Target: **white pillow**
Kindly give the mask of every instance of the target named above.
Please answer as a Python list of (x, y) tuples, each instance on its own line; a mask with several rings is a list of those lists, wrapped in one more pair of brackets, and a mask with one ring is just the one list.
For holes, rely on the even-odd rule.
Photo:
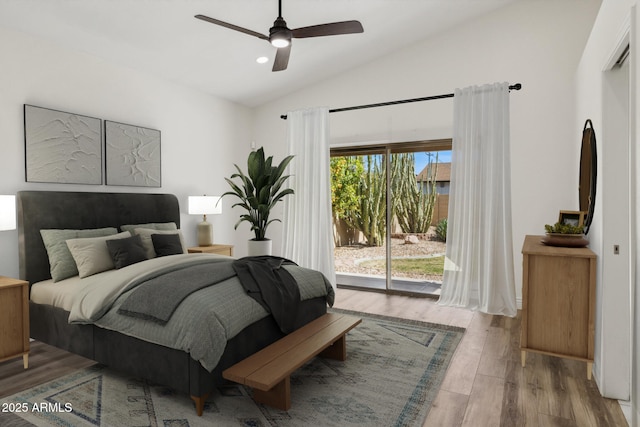
[(181, 246), (182, 244), (183, 253), (187, 253), (187, 251), (182, 234), (180, 230), (161, 230), (141, 228), (136, 228), (134, 231), (135, 234), (140, 235), (142, 243), (145, 248), (149, 259), (157, 257), (153, 244), (151, 237), (152, 234), (178, 234), (180, 238)]
[(131, 237), (131, 233), (128, 231), (109, 236), (89, 238), (68, 239), (66, 243), (78, 269), (79, 275), (82, 278), (101, 272), (114, 269), (115, 267), (107, 246), (106, 240)]
[(78, 238), (91, 238), (117, 234), (118, 230), (115, 228), (103, 228), (99, 229), (87, 229), (81, 230), (59, 229), (40, 230), (41, 235), (46, 248), (49, 259), (51, 276), (54, 282), (78, 275), (78, 271), (74, 260), (66, 244), (66, 240)]

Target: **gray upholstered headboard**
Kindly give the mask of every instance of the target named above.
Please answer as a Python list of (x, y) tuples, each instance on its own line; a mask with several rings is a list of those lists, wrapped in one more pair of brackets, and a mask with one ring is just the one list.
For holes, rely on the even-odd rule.
[(180, 213), (178, 200), (175, 195), (167, 194), (86, 192), (33, 191), (22, 191), (17, 194), (20, 278), (29, 281), (30, 284), (51, 278), (48, 257), (40, 233), (40, 229), (87, 229), (107, 227), (117, 227), (127, 224), (139, 224), (157, 222), (174, 222), (180, 227)]

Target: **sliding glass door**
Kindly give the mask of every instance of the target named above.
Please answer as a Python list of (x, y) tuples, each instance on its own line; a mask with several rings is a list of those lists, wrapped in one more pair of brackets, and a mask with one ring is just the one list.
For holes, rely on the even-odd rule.
[(335, 260), (338, 286), (391, 292), (438, 296), (440, 291), (446, 236), (446, 210), (448, 203), (448, 188), (451, 140), (445, 140), (359, 148), (346, 150), (332, 149), (332, 203), (334, 220)]
[(387, 215), (387, 165), (385, 151), (377, 148), (367, 150), (351, 151), (343, 155), (336, 155), (331, 157), (332, 179), (332, 208), (334, 224), (335, 260), (338, 285), (342, 285), (380, 290), (386, 290), (387, 262), (386, 245)]

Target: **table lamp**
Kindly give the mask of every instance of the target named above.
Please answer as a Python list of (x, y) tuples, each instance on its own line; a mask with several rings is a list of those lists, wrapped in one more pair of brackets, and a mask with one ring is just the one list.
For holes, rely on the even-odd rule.
[(206, 215), (211, 214), (222, 214), (222, 203), (219, 196), (208, 196), (188, 196), (188, 213), (194, 215), (203, 215), (203, 221), (197, 225), (197, 238), (199, 246), (209, 246), (213, 244), (213, 238), (212, 225), (206, 221)]
[(0, 231), (11, 230), (16, 229), (16, 200), (14, 195), (0, 195)]

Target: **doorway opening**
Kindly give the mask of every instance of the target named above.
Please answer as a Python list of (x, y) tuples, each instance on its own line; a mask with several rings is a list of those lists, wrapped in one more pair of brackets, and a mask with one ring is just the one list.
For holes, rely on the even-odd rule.
[(451, 157), (451, 139), (340, 148), (331, 148), (332, 203), (335, 249), (334, 254), (338, 287), (433, 297), (439, 297), (444, 266)]

